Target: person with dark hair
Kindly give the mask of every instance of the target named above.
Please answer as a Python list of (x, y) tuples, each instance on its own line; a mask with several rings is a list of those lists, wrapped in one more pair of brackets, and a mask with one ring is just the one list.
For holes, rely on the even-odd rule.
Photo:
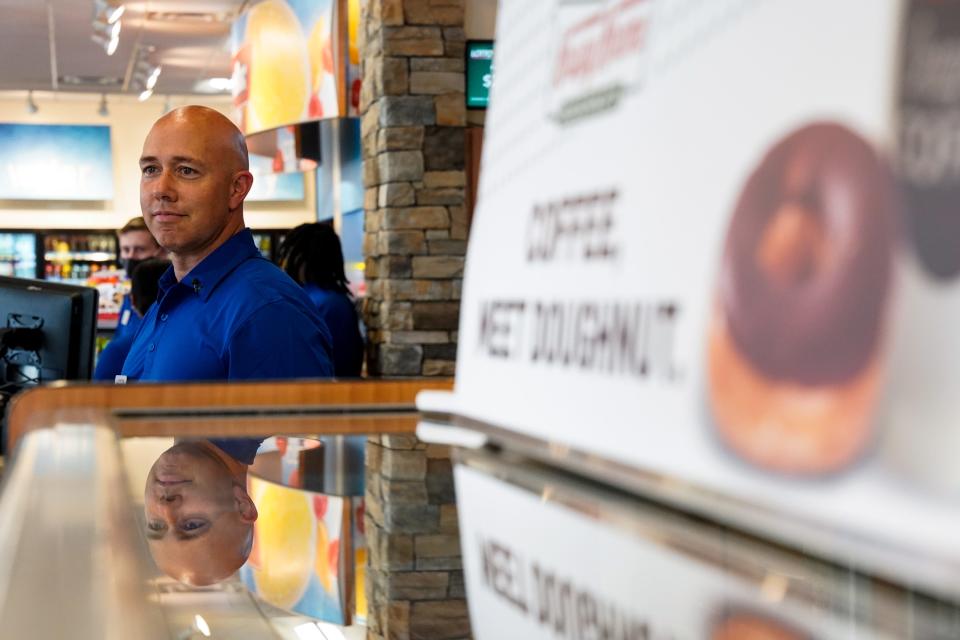
[(364, 347), (357, 313), (344, 270), (344, 260), (340, 240), (331, 224), (318, 222), (299, 225), (287, 234), (278, 251), (279, 262), (284, 271), (303, 287), (329, 329), (332, 338), (334, 374), (338, 378), (360, 377), (362, 368)]
[[(159, 288), (158, 281), (171, 264), (170, 260), (154, 258), (140, 261), (132, 270), (130, 299), (132, 312), (137, 318), (137, 324), (157, 298)], [(115, 336), (99, 355), (93, 378), (95, 380), (113, 381), (121, 371), (126, 357), (134, 341), (136, 331), (129, 331), (123, 334)]]

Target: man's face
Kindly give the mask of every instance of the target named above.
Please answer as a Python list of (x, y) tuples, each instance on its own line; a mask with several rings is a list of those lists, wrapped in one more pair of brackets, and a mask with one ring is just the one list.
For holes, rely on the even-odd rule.
[(155, 257), (159, 257), (163, 252), (151, 235), (149, 231), (143, 230), (136, 230), (122, 233), (119, 237), (120, 256), (122, 260), (133, 260), (140, 261)]
[(145, 141), (140, 162), (141, 171), (140, 198), (142, 213), (148, 228), (161, 246), (173, 254), (183, 256), (204, 255), (242, 228), (242, 202), (250, 185), (237, 184), (237, 175), (248, 173), (240, 167), (221, 128), (204, 126), (204, 122), (195, 118), (163, 118), (155, 124)]
[(257, 512), (244, 488), (238, 485), (224, 463), (211, 452), (197, 443), (186, 442), (177, 444), (160, 456), (149, 472), (144, 495), (147, 536), (152, 554), (161, 570), (175, 578), (197, 584), (207, 584), (231, 575), (244, 562)]

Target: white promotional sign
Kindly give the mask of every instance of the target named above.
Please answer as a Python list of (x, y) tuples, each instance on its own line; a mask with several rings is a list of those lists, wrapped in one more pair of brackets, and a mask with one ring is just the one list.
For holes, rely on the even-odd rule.
[(657, 640), (761, 638), (883, 638), (853, 619), (844, 619), (825, 609), (784, 601), (787, 577), (771, 573), (761, 589), (738, 576), (734, 566), (729, 572), (652, 541), (620, 531), (471, 468), (458, 465), (455, 472), (465, 577), (473, 634), (479, 640), (522, 638), (529, 640), (590, 639)]
[(960, 16), (950, 3), (863, 0), (545, 1), (503, 0), (497, 17), (496, 76), (487, 117), (478, 208), (471, 233), (461, 312), (455, 403), (456, 413), (651, 475), (679, 481), (774, 515), (789, 539), (793, 521), (895, 548), (900, 552), (958, 563), (960, 475), (960, 408), (953, 388), (960, 377), (960, 207), (959, 83), (951, 52), (960, 50)]

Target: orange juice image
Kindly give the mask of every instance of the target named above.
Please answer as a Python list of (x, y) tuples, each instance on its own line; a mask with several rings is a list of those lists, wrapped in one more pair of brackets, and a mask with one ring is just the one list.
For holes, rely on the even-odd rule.
[(307, 43), (296, 15), (285, 0), (266, 0), (250, 9), (247, 19), (245, 40), (250, 49), (249, 94), (247, 130), (253, 132), (303, 120), (310, 94), (309, 67)]
[(254, 573), (258, 591), (263, 598), (279, 607), (289, 609), (298, 602), (307, 588), (313, 571), (313, 563), (309, 561), (316, 549), (317, 525), (308, 497), (302, 492), (266, 482), (257, 482), (252, 487), (254, 491), (251, 496), (260, 509), (260, 517), (257, 523), (257, 539), (259, 570)]

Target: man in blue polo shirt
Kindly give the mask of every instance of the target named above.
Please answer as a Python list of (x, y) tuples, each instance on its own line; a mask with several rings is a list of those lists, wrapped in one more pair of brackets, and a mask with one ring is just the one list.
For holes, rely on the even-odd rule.
[[(203, 107), (182, 107), (157, 120), (144, 142), (141, 160), (141, 208), (147, 227), (171, 260), (171, 267), (160, 277), (158, 298), (146, 314), (123, 366), (121, 380), (179, 381), (325, 377), (333, 375), (329, 333), (304, 291), (280, 269), (261, 256), (243, 219), (243, 202), (252, 184), (245, 142), (240, 131), (220, 113)], [(250, 529), (257, 513), (236, 470), (252, 461), (260, 439), (239, 441), (198, 441), (178, 443), (167, 455), (166, 466), (147, 488), (148, 535), (157, 565), (174, 577), (199, 584), (214, 582), (237, 569), (249, 552)], [(177, 454), (195, 453), (192, 464), (177, 464)]]
[(240, 131), (223, 115), (206, 107), (188, 106), (170, 112), (157, 121), (146, 138), (140, 162), (141, 172), (140, 200), (144, 221), (159, 245), (167, 251), (173, 266), (160, 278), (158, 300), (148, 311), (126, 359), (119, 382), (130, 380), (175, 381), (325, 377), (333, 375), (329, 333), (302, 289), (281, 270), (261, 256), (243, 219), (243, 202), (252, 185), (245, 141)]

